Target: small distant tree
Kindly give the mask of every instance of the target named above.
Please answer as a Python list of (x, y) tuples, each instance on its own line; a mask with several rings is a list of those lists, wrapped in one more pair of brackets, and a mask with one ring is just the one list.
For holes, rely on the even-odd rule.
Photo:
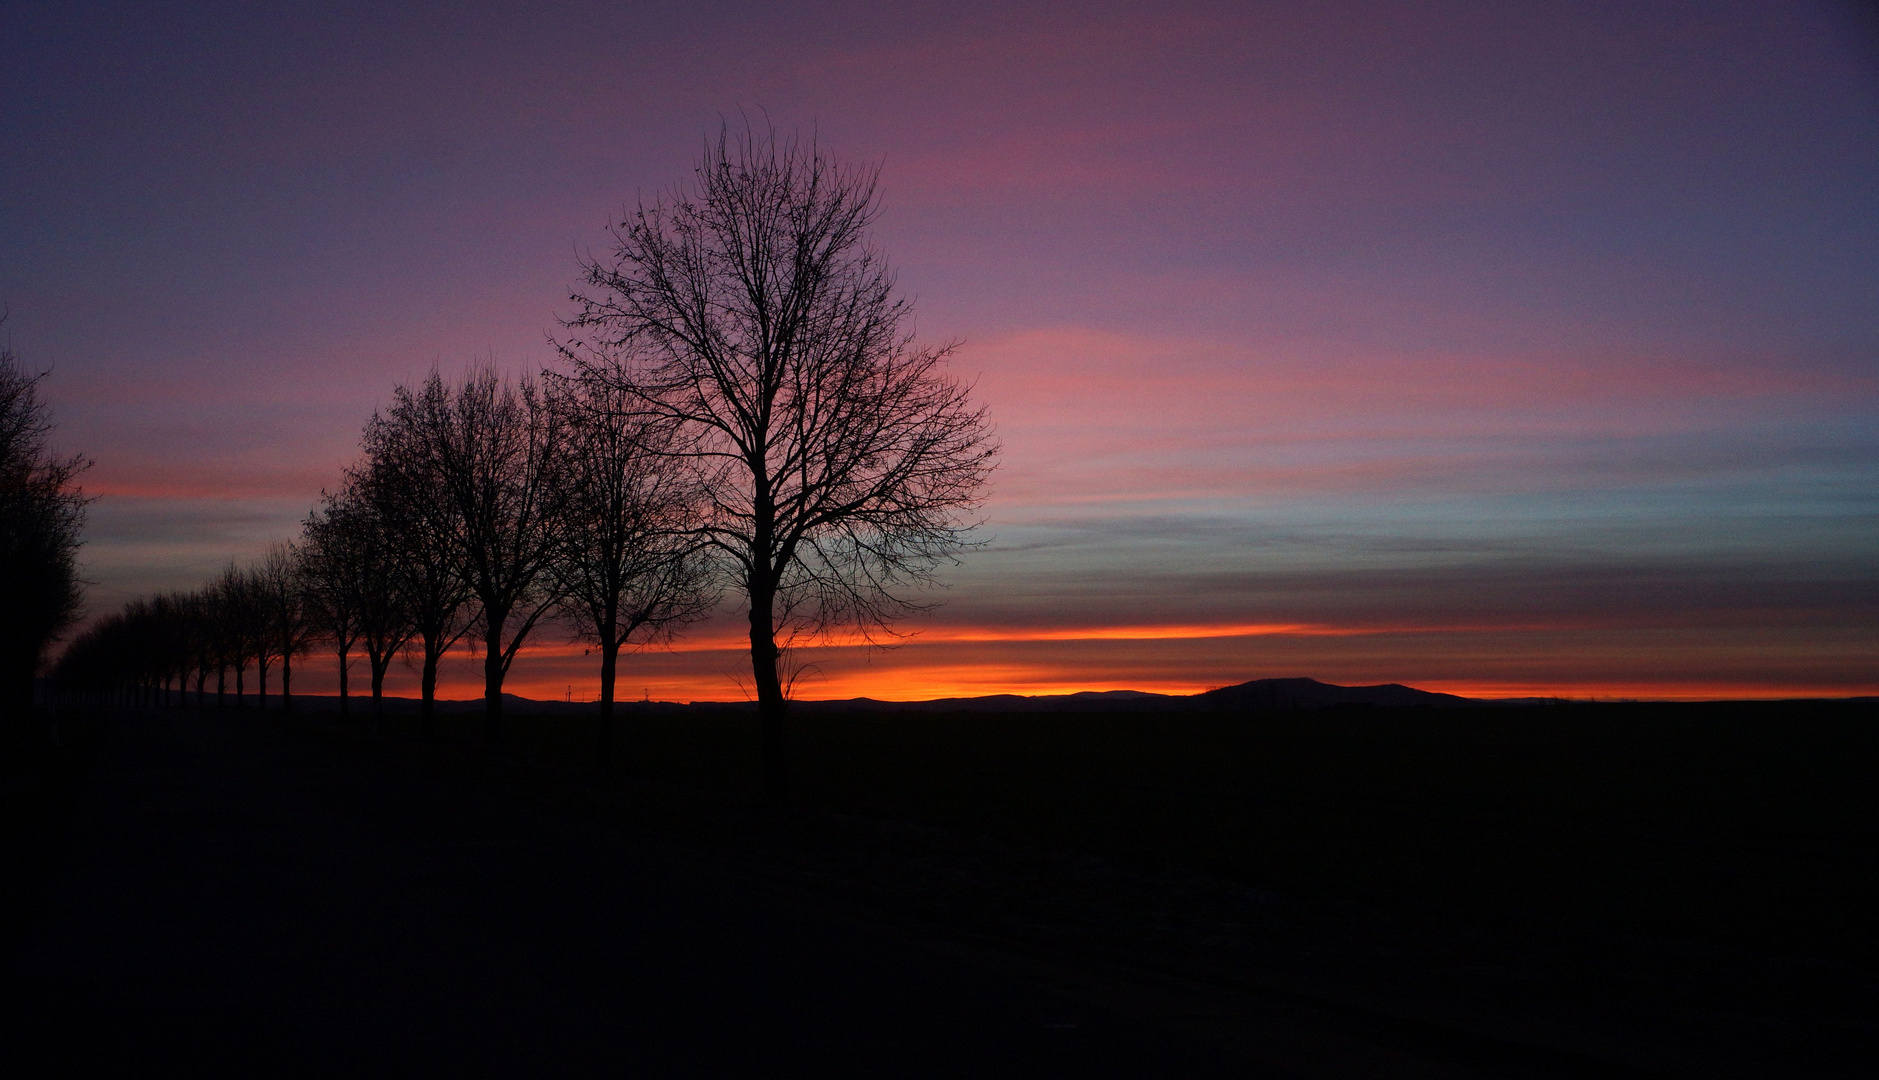
[(190, 646), (185, 598), (176, 592), (157, 594), (149, 601), (150, 647), (149, 665), (161, 693), (161, 704), (166, 707), (171, 705), (171, 686), (176, 685), (179, 705), (186, 696), (186, 678), (190, 657)]
[(292, 681), (292, 658), (306, 653), (319, 626), (315, 611), (310, 602), (310, 589), (301, 552), (295, 544), (278, 543), (271, 546), (253, 572), (263, 636), (268, 642), (268, 650), (281, 661), (282, 712), (293, 712)]
[(319, 629), (319, 637), (332, 648), (337, 660), (340, 717), (342, 721), (350, 718), (350, 684), (351, 656), (360, 636), (361, 612), (352, 591), (348, 588), (351, 551), (342, 530), (343, 522), (334, 522), (334, 496), (323, 493), (323, 504), (303, 524), (301, 551), (305, 566), (309, 608)]
[(216, 651), (215, 630), (213, 624), (214, 614), (210, 597), (201, 589), (185, 595), (180, 603), (189, 658), (189, 669), (194, 676), (195, 703), (199, 708), (206, 704), (205, 686), (208, 676), (216, 667)]
[[(221, 573), (212, 586), (220, 662), (222, 673), (218, 678), (218, 705), (221, 704), (227, 670), (233, 670), (235, 703), (237, 709), (245, 708), (245, 678), (248, 665), (256, 659), (256, 644), (259, 636), (252, 585), (247, 574), (231, 562)], [(263, 681), (261, 705), (265, 706), (265, 685)]]
[(76, 636), (63, 651), (52, 669), (52, 678), (63, 692), (82, 694), (87, 703), (110, 705), (141, 705), (148, 688), (142, 663), (143, 614), (146, 608), (142, 601), (133, 601), (121, 611), (104, 617)]
[(240, 577), (239, 600), (235, 608), (239, 622), (239, 633), (245, 638), (247, 651), (255, 663), (258, 706), (263, 712), (268, 708), (269, 676), (280, 656), (278, 639), (275, 634), (274, 598), (264, 562), (247, 567)]
[(218, 708), (226, 707), (230, 669), (235, 672), (237, 695), (236, 706), (241, 706), (241, 671), (246, 662), (246, 649), (238, 608), (241, 601), (239, 572), (232, 563), (201, 591), (216, 670), (216, 704)]
[(550, 404), (560, 412), (567, 442), (566, 498), (550, 571), (563, 613), (578, 639), (592, 643), (600, 654), (600, 715), (596, 762), (604, 767), (612, 751), (618, 658), (622, 649), (669, 640), (676, 631), (706, 614), (716, 602), (716, 592), (701, 547), (699, 498), (672, 449), (673, 428), (634, 409), (634, 398), (601, 383), (555, 383)]
[(48, 646), (77, 619), (82, 593), (76, 565), (87, 501), (75, 480), (91, 463), (80, 456), (59, 457), (49, 449), (53, 424), (49, 406), (38, 395), (44, 372), (30, 373), (9, 348), (0, 347), (0, 715), (23, 714), (31, 708), (33, 680)]
[(894, 275), (866, 236), (878, 212), (876, 166), (841, 166), (814, 145), (749, 130), (734, 138), (727, 127), (706, 150), (690, 184), (637, 206), (613, 232), (611, 257), (585, 263), (586, 290), (572, 297), (578, 312), (564, 324), (577, 336), (561, 348), (584, 379), (613, 388), (633, 400), (632, 409), (674, 426), (676, 438), (663, 452), (685, 461), (708, 513), (700, 531), (747, 600), (751, 659), (761, 721), (767, 795), (775, 805), (788, 802), (785, 647), (844, 628), (877, 641), (895, 618), (922, 607), (910, 594), (964, 547), (997, 451), (983, 409), (971, 401), (970, 387), (942, 372), (950, 348), (916, 345), (908, 300), (895, 296)]

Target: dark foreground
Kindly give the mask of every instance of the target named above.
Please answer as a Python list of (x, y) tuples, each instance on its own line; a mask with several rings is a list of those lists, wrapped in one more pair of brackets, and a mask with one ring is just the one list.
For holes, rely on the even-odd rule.
[(703, 866), (651, 841), (602, 830), (474, 786), (387, 768), (310, 739), (175, 711), (122, 721), (106, 739), (66, 839), (66, 854), (8, 970), (0, 1072), (12, 1076), (230, 1071), (248, 1075), (311, 1074), (768, 1076), (1229, 1075), (1225, 1059), (1154, 1029), (814, 909), (737, 872)]
[(104, 726), (57, 865), (7, 971), (0, 1074), (163, 1066), (258, 1071), (682, 1075), (1477, 1076), (1869, 1076), (1879, 1058), (1879, 955), (1870, 912), (1879, 907), (1879, 712), (1871, 704), (1217, 714), (1181, 717), (814, 715), (799, 718), (797, 813), (779, 821), (745, 805), (756, 780), (752, 720), (742, 713), (626, 716), (610, 768), (594, 772), (592, 717), (517, 715), (502, 749), (486, 754), (473, 718), (451, 719), (440, 741), (325, 716), (148, 711)]

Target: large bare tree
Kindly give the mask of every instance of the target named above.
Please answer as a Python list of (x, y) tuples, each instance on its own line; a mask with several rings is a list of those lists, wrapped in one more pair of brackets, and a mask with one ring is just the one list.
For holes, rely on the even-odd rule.
[(550, 570), (564, 615), (579, 639), (592, 643), (600, 655), (600, 712), (596, 758), (603, 767), (611, 754), (619, 654), (623, 648), (669, 640), (680, 628), (707, 614), (717, 599), (700, 546), (698, 496), (672, 450), (673, 428), (636, 410), (632, 396), (602, 384), (551, 383), (550, 403), (562, 416), (567, 448), (566, 501)]
[(914, 341), (909, 300), (896, 295), (894, 274), (866, 237), (877, 214), (877, 167), (840, 165), (814, 145), (768, 132), (725, 128), (706, 148), (691, 182), (639, 205), (614, 229), (610, 258), (585, 262), (585, 283), (561, 350), (584, 377), (631, 396), (637, 410), (675, 425), (681, 434), (672, 451), (687, 460), (709, 512), (701, 530), (747, 598), (752, 667), (762, 727), (767, 796), (774, 804), (788, 802), (784, 648), (844, 628), (876, 641), (894, 618), (921, 606), (911, 592), (964, 547), (997, 450), (983, 410), (942, 366), (952, 346), (922, 347)]

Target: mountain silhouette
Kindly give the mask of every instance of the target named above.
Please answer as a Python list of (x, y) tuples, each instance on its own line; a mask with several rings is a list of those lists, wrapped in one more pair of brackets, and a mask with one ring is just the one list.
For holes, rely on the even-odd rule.
[(1256, 680), (1208, 691), (1192, 698), (1198, 702), (1243, 708), (1306, 709), (1358, 706), (1400, 707), (1427, 706), (1451, 706), (1473, 704), (1476, 700), (1449, 694), (1426, 691), (1394, 683), (1368, 686), (1350, 687), (1324, 683), (1310, 678), (1281, 678)]
[(1410, 707), (1475, 705), (1483, 702), (1455, 695), (1425, 691), (1397, 684), (1351, 687), (1329, 684), (1308, 678), (1280, 678), (1255, 680), (1194, 695), (1171, 695), (1129, 690), (1089, 691), (1060, 695), (1025, 696), (1006, 694), (909, 702), (893, 702), (868, 698), (798, 702), (796, 707), (812, 710), (893, 710), (935, 712), (1155, 711), (1232, 708), (1244, 709), (1306, 710), (1339, 707)]
[[(1543, 699), (1476, 699), (1418, 689), (1395, 683), (1369, 686), (1341, 686), (1303, 677), (1260, 679), (1186, 696), (1128, 690), (1086, 691), (1067, 694), (1026, 696), (1007, 694), (911, 701), (896, 701), (867, 698), (796, 701), (791, 708), (809, 713), (859, 711), (942, 713), (1135, 712), (1215, 710), (1308, 710), (1361, 707), (1453, 707), (1486, 705), (1541, 704)], [(593, 702), (531, 699), (504, 693), (505, 709), (521, 714), (582, 715), (598, 708)], [(754, 709), (755, 702), (673, 701), (625, 702), (620, 706), (642, 712), (668, 712), (692, 709)], [(452, 715), (482, 710), (483, 699), (437, 701), (438, 714)], [(384, 703), (388, 713), (404, 714), (417, 707), (416, 700), (387, 696)], [(329, 706), (337, 699), (315, 695), (296, 695), (297, 699), (315, 707)]]

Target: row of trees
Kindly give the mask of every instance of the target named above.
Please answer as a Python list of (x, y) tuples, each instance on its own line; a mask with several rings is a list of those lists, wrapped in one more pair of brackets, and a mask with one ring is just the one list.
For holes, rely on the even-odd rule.
[[(311, 517), (291, 559), (308, 623), (337, 656), (343, 682), (354, 650), (367, 655), (376, 698), (389, 659), (407, 649), (420, 665), (423, 716), (430, 726), (438, 661), (466, 635), (482, 652), (488, 739), (503, 739), (501, 687), (520, 648), (548, 620), (561, 620), (599, 648), (603, 715), (609, 716), (620, 649), (674, 633), (732, 590), (745, 604), (769, 798), (787, 802), (786, 727), (789, 647), (841, 630), (881, 642), (896, 618), (921, 606), (914, 590), (963, 549), (997, 450), (983, 411), (942, 367), (953, 346), (919, 347), (891, 269), (866, 238), (878, 212), (876, 168), (842, 166), (812, 144), (747, 129), (709, 142), (690, 182), (640, 204), (613, 229), (610, 256), (588, 260), (558, 347), (561, 370), (511, 382), (485, 367), (452, 384), (435, 373), (418, 387), (400, 387), (365, 427), (362, 457)], [(225, 638), (250, 642), (216, 654), (218, 682), (246, 656), (264, 671), (266, 646), (231, 630)]]
[(253, 671), (259, 704), (266, 705), (270, 673), (278, 669), (283, 706), (291, 710), (293, 660), (308, 653), (317, 627), (314, 595), (300, 549), (285, 543), (272, 547), (262, 559), (245, 569), (231, 564), (213, 581), (192, 592), (164, 594), (128, 603), (123, 610), (94, 624), (67, 647), (54, 670), (54, 681), (66, 691), (101, 700), (153, 706), (188, 702), (191, 691), (200, 703), (212, 692), (218, 705), (227, 705), (231, 689), (235, 707), (246, 707), (249, 672)]
[(618, 393), (571, 379), (509, 381), (482, 367), (455, 384), (434, 373), (417, 388), (401, 386), (364, 430), (362, 459), (309, 517), (297, 542), (275, 546), (253, 567), (231, 567), (199, 590), (133, 602), (83, 635), (63, 655), (55, 675), (68, 688), (127, 692), (139, 703), (170, 703), (172, 689), (206, 703), (211, 676), (217, 703), (245, 707), (249, 671), (265, 709), (271, 670), (279, 669), (282, 708), (292, 709), (292, 663), (319, 647), (337, 659), (341, 711), (350, 714), (353, 666), (364, 659), (375, 713), (381, 711), (385, 678), (395, 658), (407, 653), (420, 667), (422, 725), (432, 733), (438, 670), (443, 657), (467, 637), (483, 651), (488, 739), (500, 742), (503, 685), (519, 649), (538, 627), (557, 620), (600, 653), (602, 717), (611, 720), (618, 658), (623, 649), (664, 638), (710, 610), (718, 595), (700, 542), (698, 497), (665, 449), (670, 429), (619, 408)]
[(31, 706), (34, 679), (47, 648), (78, 615), (82, 587), (76, 564), (87, 500), (74, 481), (90, 463), (80, 456), (59, 457), (49, 449), (52, 421), (48, 405), (38, 396), (44, 373), (29, 371), (9, 347), (0, 347), (0, 716), (21, 715)]
[(507, 382), (485, 367), (452, 386), (435, 373), (418, 388), (397, 387), (392, 405), (369, 421), (363, 439), (365, 457), (308, 523), (307, 544), (327, 633), (344, 667), (350, 636), (371, 660), (375, 696), (390, 656), (408, 643), (421, 665), (421, 712), (430, 730), (438, 665), (448, 650), (468, 634), (483, 655), (487, 738), (503, 739), (502, 689), (518, 651), (544, 620), (555, 616), (600, 652), (602, 720), (611, 719), (619, 653), (627, 646), (664, 639), (710, 610), (718, 597), (705, 547), (698, 540), (701, 509), (697, 490), (669, 452), (672, 428), (622, 407), (618, 394), (602, 384), (562, 377)]

